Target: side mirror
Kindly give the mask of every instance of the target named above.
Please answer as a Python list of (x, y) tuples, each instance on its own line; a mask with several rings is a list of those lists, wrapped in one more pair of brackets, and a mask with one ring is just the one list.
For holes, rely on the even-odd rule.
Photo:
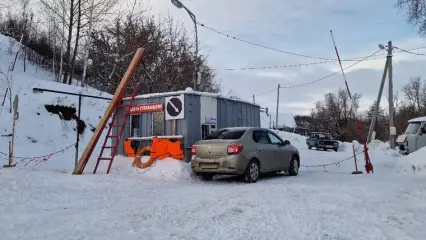
[(426, 134), (426, 129), (424, 128), (422, 128), (421, 131), (421, 133)]
[(284, 142), (285, 145), (290, 145), (291, 144), (290, 141), (286, 140)]

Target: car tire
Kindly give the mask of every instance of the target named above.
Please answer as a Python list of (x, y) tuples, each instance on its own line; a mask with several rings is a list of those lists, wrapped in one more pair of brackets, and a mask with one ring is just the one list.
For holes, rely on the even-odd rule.
[(338, 148), (334, 148), (334, 151), (337, 152), (338, 150)]
[(212, 181), (214, 176), (214, 174), (210, 173), (201, 173), (203, 174), (199, 174), (200, 179), (204, 181)]
[(308, 145), (308, 148), (309, 150), (312, 149), (312, 146)]
[(319, 150), (318, 145), (315, 145), (316, 150)]
[(258, 161), (254, 159), (250, 161), (248, 165), (245, 173), (244, 176), (245, 181), (249, 183), (256, 183), (260, 176), (260, 165)]
[(293, 156), (290, 162), (289, 173), (290, 176), (297, 176), (299, 172), (299, 164), (297, 156)]

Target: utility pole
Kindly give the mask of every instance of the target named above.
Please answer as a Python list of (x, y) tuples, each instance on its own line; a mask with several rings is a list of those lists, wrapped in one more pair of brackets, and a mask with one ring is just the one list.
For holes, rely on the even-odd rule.
[(389, 94), (388, 98), (389, 102), (389, 127), (390, 133), (389, 131), (390, 141), (390, 146), (392, 149), (395, 148), (396, 133), (394, 125), (394, 113), (393, 92), (393, 86), (392, 65), (392, 53), (393, 49), (392, 45), (392, 41), (388, 41), (388, 51), (387, 60), (389, 65), (388, 72), (389, 70), (388, 76), (389, 74)]
[(371, 123), (368, 134), (367, 139), (367, 143), (371, 142), (372, 133), (373, 133), (377, 118), (378, 111), (380, 106), (380, 103), (384, 86), (388, 69), (389, 63), (387, 59), (386, 61), (384, 70), (380, 87), (378, 95), (376, 102), (375, 109), (373, 114)]
[(252, 97), (253, 99), (253, 104), (255, 104), (255, 97), (254, 93)]
[(279, 107), (279, 98), (280, 94), (279, 96), (280, 90), (280, 84), (278, 84), (277, 93), (277, 100), (276, 111), (276, 115), (275, 128), (278, 129), (278, 123)]

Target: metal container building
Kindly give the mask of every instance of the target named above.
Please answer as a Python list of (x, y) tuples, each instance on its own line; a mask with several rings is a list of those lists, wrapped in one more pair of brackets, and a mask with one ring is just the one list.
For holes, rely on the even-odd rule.
[[(191, 148), (193, 144), (217, 129), (228, 127), (241, 127), (245, 126), (260, 127), (260, 106), (246, 101), (228, 98), (216, 94), (193, 91), (189, 88), (184, 91), (149, 94), (136, 96), (132, 107), (119, 145), (118, 154), (124, 154), (123, 140), (129, 138), (133, 141), (136, 141), (138, 147), (146, 146), (151, 144), (150, 139), (154, 136), (170, 138), (181, 138), (185, 152), (185, 161), (189, 162), (191, 157)], [(118, 120), (122, 122), (125, 109), (122, 106), (119, 110)], [(123, 104), (129, 104), (131, 99), (127, 98), (123, 100)]]

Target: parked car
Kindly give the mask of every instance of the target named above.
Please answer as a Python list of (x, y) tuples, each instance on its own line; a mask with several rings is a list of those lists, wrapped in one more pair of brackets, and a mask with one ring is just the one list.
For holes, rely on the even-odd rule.
[(332, 134), (321, 132), (312, 132), (309, 137), (308, 139), (307, 137), (306, 143), (308, 147), (308, 149), (312, 149), (314, 146), (317, 150), (321, 149), (325, 150), (330, 149), (332, 149), (337, 152), (339, 147), (339, 145), (338, 141), (334, 140), (333, 139), (331, 135)]
[(239, 175), (244, 176), (245, 180), (250, 183), (256, 182), (262, 173), (285, 171), (291, 176), (298, 175), (300, 163), (300, 158), (298, 150), (287, 140), (283, 140), (274, 132), (265, 128), (243, 127), (237, 128), (224, 128), (213, 132), (204, 139), (195, 143), (192, 147), (192, 152), (191, 167), (193, 172), (205, 180), (212, 180), (214, 176), (220, 174)]
[(404, 134), (400, 135), (396, 140), (400, 150), (400, 154), (408, 155), (408, 154), (416, 151), (421, 148), (426, 146), (426, 116), (423, 117), (412, 119), (408, 121), (408, 126)]

